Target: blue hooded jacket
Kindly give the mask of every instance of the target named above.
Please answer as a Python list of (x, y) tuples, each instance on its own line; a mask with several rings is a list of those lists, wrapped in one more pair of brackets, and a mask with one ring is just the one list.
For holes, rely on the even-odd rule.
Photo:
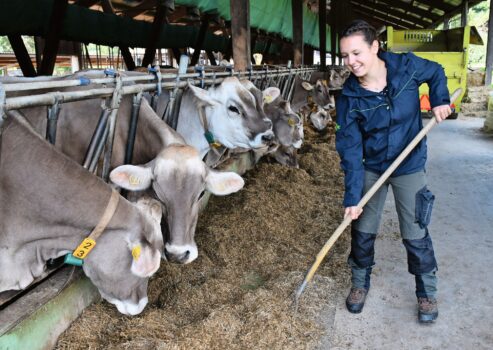
[[(356, 206), (363, 196), (364, 172), (366, 170), (381, 174), (385, 171), (419, 132), (423, 126), (420, 112), (419, 87), (424, 81), (428, 84), (430, 92), (430, 102), (432, 107), (450, 103), (446, 77), (442, 66), (435, 62), (420, 58), (412, 53), (399, 54), (379, 51), (378, 55), (385, 63), (387, 71), (387, 85), (383, 92), (375, 92), (364, 89), (359, 83), (357, 77), (351, 74), (345, 82), (341, 93), (336, 102), (337, 121), (336, 130), (336, 147), (341, 159), (341, 166), (345, 174), (345, 186), (344, 207)], [(394, 172), (392, 176), (397, 176), (414, 173), (424, 169), (427, 155), (425, 137), (406, 158)]]

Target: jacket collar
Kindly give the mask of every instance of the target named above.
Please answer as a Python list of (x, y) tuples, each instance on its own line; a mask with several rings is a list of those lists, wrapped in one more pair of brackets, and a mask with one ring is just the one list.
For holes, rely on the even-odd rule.
[[(394, 96), (408, 80), (410, 72), (408, 72), (409, 60), (406, 55), (382, 51), (378, 51), (378, 57), (384, 61), (387, 69), (387, 86), (390, 96)], [(351, 97), (359, 97), (374, 96), (379, 93), (364, 89), (360, 84), (356, 76), (352, 72), (342, 87), (342, 94)]]

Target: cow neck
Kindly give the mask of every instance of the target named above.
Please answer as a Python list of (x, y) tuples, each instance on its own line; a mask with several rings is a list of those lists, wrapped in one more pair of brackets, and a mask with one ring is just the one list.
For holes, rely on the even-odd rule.
[(112, 189), (112, 193), (104, 212), (99, 221), (95, 227), (88, 236), (82, 242), (72, 253), (68, 253), (65, 257), (64, 263), (77, 266), (82, 266), (84, 260), (92, 249), (96, 246), (96, 241), (101, 235), (104, 231), (112, 218), (115, 212), (118, 205), (120, 194), (114, 189)]
[(200, 120), (203, 128), (204, 128), (204, 136), (212, 149), (216, 149), (221, 147), (222, 145), (215, 138), (213, 134), (209, 129), (208, 123), (205, 111), (205, 106), (204, 108), (203, 106), (198, 109), (199, 113)]

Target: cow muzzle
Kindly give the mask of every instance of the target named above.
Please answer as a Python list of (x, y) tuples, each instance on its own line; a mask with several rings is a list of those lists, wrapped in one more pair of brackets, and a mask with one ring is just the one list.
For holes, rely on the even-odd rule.
[(169, 262), (181, 264), (187, 264), (191, 262), (196, 259), (198, 255), (198, 251), (196, 245), (175, 245), (167, 243), (164, 250), (164, 254), (166, 258)]

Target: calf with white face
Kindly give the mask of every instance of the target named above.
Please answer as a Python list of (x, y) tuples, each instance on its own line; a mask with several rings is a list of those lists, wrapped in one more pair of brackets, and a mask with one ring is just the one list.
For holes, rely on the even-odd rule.
[(174, 144), (168, 147), (159, 153), (154, 160), (144, 165), (123, 165), (116, 168), (110, 174), (111, 181), (117, 185), (132, 191), (149, 191), (155, 194), (163, 204), (163, 213), (167, 223), (167, 239), (164, 252), (166, 257), (169, 261), (183, 264), (188, 263), (196, 259), (198, 255), (198, 250), (194, 238), (195, 229), (198, 218), (200, 202), (205, 190), (217, 195), (226, 195), (240, 190), (244, 185), (243, 179), (235, 173), (215, 171), (204, 164), (195, 148), (187, 145)]
[[(236, 148), (255, 149), (264, 147), (273, 139), (272, 123), (265, 115), (261, 105), (256, 97), (240, 83), (236, 77), (228, 77), (219, 85), (206, 90), (190, 85), (183, 95), (178, 118), (177, 130), (184, 138), (187, 144), (191, 145), (198, 149), (202, 158), (207, 154), (211, 146), (203, 134), (207, 131), (211, 133), (215, 141), (228, 148), (232, 149)], [(203, 112), (203, 117), (199, 116)]]

